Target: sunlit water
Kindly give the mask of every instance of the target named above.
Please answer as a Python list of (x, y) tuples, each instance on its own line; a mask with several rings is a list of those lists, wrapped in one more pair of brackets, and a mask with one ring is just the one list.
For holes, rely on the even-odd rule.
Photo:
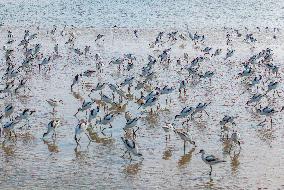
[(31, 25), (47, 25), (49, 26), (61, 24), (61, 25), (90, 26), (99, 28), (106, 27), (111, 27), (115, 25), (122, 27), (136, 27), (141, 28), (156, 27), (183, 27), (185, 23), (195, 27), (205, 27), (242, 26), (283, 26), (284, 20), (284, 4), (282, 0), (265, 0), (260, 1), (254, 0), (236, 0), (232, 1), (226, 0), (218, 0), (214, 1), (208, 0), (201, 1), (197, 0), (142, 0), (50, 0), (32, 0), (28, 1), (8, 0), (0, 0), (0, 22), (5, 24), (22, 26)]
[[(51, 61), (50, 72), (46, 67), (39, 73), (37, 65), (41, 60), (34, 61), (33, 71), (22, 75), (27, 77), (29, 90), (0, 100), (2, 110), (10, 101), (15, 107), (14, 117), (24, 108), (36, 109), (36, 114), (30, 118), (31, 130), (17, 130), (18, 137), (16, 141), (5, 141), (1, 136), (0, 163), (0, 189), (7, 189), (91, 189), (222, 189), (255, 189), (259, 188), (284, 189), (284, 145), (283, 112), (273, 114), (273, 129), (269, 125), (257, 126), (265, 117), (256, 115), (252, 106), (245, 106), (246, 101), (251, 97), (251, 93), (240, 79), (236, 79), (237, 74), (243, 70), (241, 63), (254, 54), (268, 47), (273, 49), (273, 63), (280, 66), (278, 82), (283, 82), (283, 33), (263, 29), (264, 26), (281, 26), (283, 18), (283, 1), (266, 1), (261, 3), (253, 1), (227, 3), (223, 1), (214, 4), (210, 1), (202, 4), (198, 1), (177, 1), (171, 2), (159, 0), (153, 3), (149, 1), (130, 3), (135, 1), (124, 1), (119, 3), (112, 1), (51, 1), (55, 4), (44, 1), (35, 1), (23, 2), (2, 0), (0, 9), (1, 21), (5, 24), (0, 29), (0, 47), (6, 46), (15, 50), (13, 61), (18, 67), (23, 59), (23, 51), (17, 46), (24, 35), (24, 29), (30, 29), (32, 33), (37, 32), (38, 36), (31, 44), (41, 43), (42, 47), (41, 51), (45, 56), (53, 54), (53, 46), (58, 43), (60, 56)], [(178, 88), (178, 81), (187, 78), (187, 71), (178, 72), (182, 66), (176, 65), (176, 59), (186, 52), (190, 55), (190, 60), (204, 54), (199, 51), (206, 46), (224, 49), (220, 56), (207, 60), (201, 64), (200, 72), (210, 70), (215, 72), (211, 85), (207, 79), (188, 83), (187, 96), (179, 96), (177, 90), (171, 95), (172, 103), (165, 106), (165, 95), (159, 99), (162, 109), (157, 115), (150, 116), (137, 110), (138, 106), (129, 100), (126, 108), (135, 116), (143, 115), (138, 125), (140, 129), (137, 133), (137, 142), (145, 159), (135, 158), (133, 162), (121, 157), (125, 150), (120, 138), (124, 133), (122, 129), (125, 124), (124, 113), (116, 117), (112, 129), (106, 129), (103, 135), (95, 124), (91, 136), (95, 142), (88, 144), (88, 139), (83, 136), (80, 147), (76, 147), (74, 139), (74, 129), (80, 119), (86, 118), (83, 112), (78, 115), (78, 119), (73, 116), (84, 99), (89, 100), (87, 93), (99, 82), (121, 83), (127, 76), (138, 76), (146, 63), (148, 53), (157, 57), (164, 48), (172, 47), (171, 56), (174, 61), (169, 65), (157, 64), (154, 68), (156, 75), (153, 84), (174, 86)], [(185, 105), (195, 106), (200, 102), (213, 102), (207, 109), (209, 117), (205, 114), (198, 115), (195, 120), (189, 122), (189, 129), (198, 147), (194, 148), (188, 144), (184, 152), (183, 141), (173, 133), (167, 142), (162, 127), (166, 122), (171, 122)], [(149, 43), (155, 40), (158, 30), (149, 28), (182, 28), (186, 22), (193, 28), (206, 28), (199, 31), (206, 36), (205, 44), (195, 49), (191, 41), (179, 41), (173, 45), (167, 43), (161, 48), (149, 48)], [(241, 134), (242, 149), (239, 153), (238, 147), (229, 155), (227, 145), (220, 140), (220, 122), (224, 115), (237, 116), (235, 129)], [(226, 46), (226, 31), (222, 30), (222, 26), (233, 26), (240, 29), (242, 35), (252, 31), (258, 40), (253, 48), (234, 35), (232, 46)], [(90, 79), (85, 77), (80, 86), (74, 87), (74, 93), (70, 92), (70, 86), (75, 75), (89, 69), (97, 70), (94, 56), (98, 52), (104, 61), (103, 73), (96, 72)], [(116, 66), (109, 64), (111, 58), (121, 56), (125, 53), (134, 53), (137, 57), (134, 70), (118, 72)], [(203, 163), (198, 153), (201, 148), (228, 161), (213, 167), (212, 179), (208, 177), (209, 167)], [(55, 142), (50, 139), (44, 142), (41, 138), (46, 129), (47, 123), (56, 116), (63, 123), (57, 131), (57, 138)], [(65, 45), (70, 30), (76, 35), (75, 48), (83, 49), (85, 45), (91, 45), (91, 53), (86, 57), (77, 55)], [(281, 98), (270, 94), (260, 102), (264, 106), (269, 105), (278, 110), (283, 106), (283, 83), (279, 86)], [(64, 104), (58, 107), (55, 115), (51, 114), (52, 109), (45, 101), (50, 98), (62, 99)], [(224, 61), (226, 47), (236, 49), (235, 55), (228, 61)], [(12, 31), (16, 42), (10, 47), (6, 43), (8, 29)], [(53, 38), (47, 31), (52, 29), (52, 24), (61, 25)], [(63, 24), (76, 25), (75, 29), (66, 28), (63, 37), (59, 34)], [(1, 77), (6, 70), (3, 49), (1, 53)], [(105, 40), (98, 43), (94, 41), (98, 33), (105, 34)], [(260, 67), (255, 71), (269, 79), (264, 69)], [(133, 34), (133, 27), (143, 28), (138, 33), (138, 40)], [(109, 28), (114, 25), (122, 26), (127, 28), (114, 30)], [(132, 89), (131, 94), (138, 97), (141, 93)], [(99, 30), (84, 28), (89, 26), (104, 28)], [(111, 96), (110, 90), (106, 87), (104, 94)], [(97, 92), (91, 96), (96, 99), (101, 98)], [(252, 26), (248, 32), (241, 26)], [(176, 120), (176, 124), (180, 129), (182, 121)], [(29, 25), (40, 25), (39, 30)], [(254, 28), (262, 25), (261, 32)], [(186, 34), (184, 28), (179, 31)], [(98, 116), (104, 116), (103, 110)], [(4, 118), (3, 125), (9, 118)], [(17, 127), (26, 124), (22, 122)], [(165, 2), (169, 6), (162, 6)], [(277, 39), (272, 38), (275, 33)]]

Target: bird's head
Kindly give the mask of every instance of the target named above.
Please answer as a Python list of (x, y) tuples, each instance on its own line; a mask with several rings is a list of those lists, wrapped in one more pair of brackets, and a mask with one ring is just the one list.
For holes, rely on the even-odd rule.
[(204, 153), (206, 152), (202, 149), (198, 152), (200, 153)]

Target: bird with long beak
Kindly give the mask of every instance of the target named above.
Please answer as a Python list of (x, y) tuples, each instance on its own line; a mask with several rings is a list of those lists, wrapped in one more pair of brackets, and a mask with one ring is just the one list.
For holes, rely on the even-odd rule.
[(192, 137), (189, 132), (182, 129), (181, 130), (179, 129), (175, 129), (174, 132), (179, 135), (179, 136), (184, 142), (184, 153), (185, 151), (185, 146), (186, 142), (188, 142), (194, 146), (196, 147), (196, 145), (195, 141), (192, 140)]

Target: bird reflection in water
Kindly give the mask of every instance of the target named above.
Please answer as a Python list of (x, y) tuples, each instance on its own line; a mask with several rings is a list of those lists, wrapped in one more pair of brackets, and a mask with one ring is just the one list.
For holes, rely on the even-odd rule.
[(223, 145), (223, 154), (225, 155), (230, 153), (231, 145), (230, 140), (228, 139), (222, 139)]
[(81, 101), (85, 100), (84, 99), (79, 92), (74, 92), (73, 90), (72, 94), (75, 98)]
[(123, 170), (126, 175), (128, 176), (128, 175), (132, 176), (137, 175), (140, 170), (141, 170), (142, 166), (142, 161), (136, 163), (132, 163), (125, 165)]
[(271, 146), (272, 141), (277, 137), (274, 135), (275, 129), (267, 128), (264, 127), (258, 130), (257, 131), (257, 135), (261, 140), (265, 142), (270, 146)]
[(77, 145), (74, 149), (74, 151), (76, 159), (81, 160), (81, 159), (85, 159), (87, 156), (88, 151), (84, 150), (86, 151), (83, 151), (79, 148), (81, 147)]
[(240, 163), (239, 158), (241, 150), (240, 148), (237, 152), (236, 154), (235, 150), (233, 154), (230, 154), (231, 162), (231, 166), (232, 174), (236, 174), (238, 170)]
[(166, 160), (170, 160), (170, 159), (172, 156), (173, 148), (171, 147), (166, 147), (165, 151), (163, 153), (162, 159)]
[(1, 147), (5, 154), (3, 155), (9, 156), (13, 156), (16, 151), (16, 144), (6, 143), (4, 140), (1, 145), (2, 145)]
[(108, 144), (112, 144), (113, 142), (112, 138), (111, 140), (112, 134), (108, 137), (102, 132), (100, 133), (104, 136), (102, 137), (98, 134), (99, 133), (95, 131), (90, 128), (87, 128), (87, 131), (91, 140), (92, 140), (92, 142), (100, 143), (105, 145)]
[(59, 151), (59, 149), (57, 145), (56, 144), (55, 140), (49, 141), (43, 139), (44, 144), (46, 144), (49, 152), (52, 154), (60, 152)]
[(182, 156), (181, 157), (178, 162), (178, 166), (181, 167), (185, 166), (187, 164), (191, 161), (194, 150), (195, 152), (195, 147), (193, 148), (187, 153)]

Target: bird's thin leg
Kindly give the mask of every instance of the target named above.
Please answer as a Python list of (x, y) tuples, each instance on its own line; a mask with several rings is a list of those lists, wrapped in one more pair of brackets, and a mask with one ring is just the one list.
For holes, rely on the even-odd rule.
[(262, 125), (265, 121), (266, 123), (266, 118), (265, 120), (259, 123), (258, 125)]
[(209, 175), (211, 176), (212, 172), (212, 166), (210, 164), (210, 171)]
[(127, 149), (122, 156), (124, 159), (125, 154), (129, 151)]
[(209, 116), (208, 112), (204, 110), (204, 112), (205, 112), (207, 116)]

